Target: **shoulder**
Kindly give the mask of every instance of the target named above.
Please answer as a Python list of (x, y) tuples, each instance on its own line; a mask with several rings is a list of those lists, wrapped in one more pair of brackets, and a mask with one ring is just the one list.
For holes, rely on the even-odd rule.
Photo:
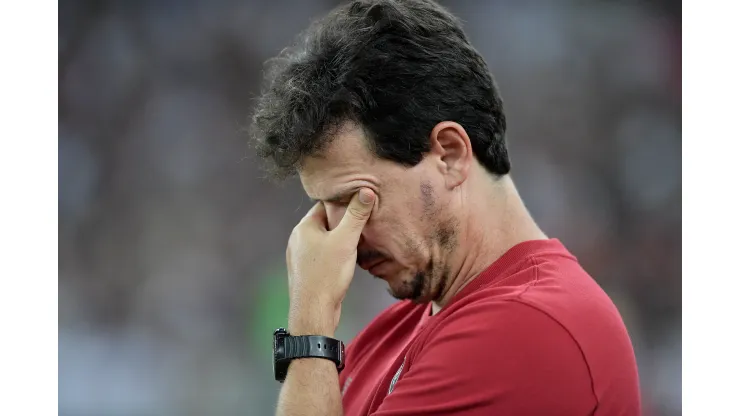
[[(525, 279), (513, 278), (496, 286), (484, 287), (453, 304), (428, 326), (423, 334), (423, 340), (416, 345), (419, 359), (429, 355), (432, 359), (458, 354), (483, 360), (496, 366), (496, 373), (501, 374), (507, 367), (514, 376), (526, 368), (530, 375), (538, 374), (549, 375), (541, 380), (557, 383), (566, 378), (583, 380), (583, 386), (590, 385), (593, 375), (589, 367), (589, 355), (593, 338), (603, 336), (610, 339), (614, 333), (621, 335), (619, 331), (607, 330), (604, 326), (613, 316), (613, 306), (606, 296), (599, 296), (600, 289), (589, 276), (566, 260), (563, 266), (554, 268), (546, 262), (533, 261), (532, 277)], [(470, 368), (471, 371), (488, 372), (488, 364)], [(562, 379), (556, 376), (555, 369)]]
[(435, 348), (446, 350), (464, 350), (476, 354), (486, 354), (489, 348), (495, 347), (498, 355), (537, 353), (537, 360), (556, 359), (562, 360), (563, 353), (568, 352), (570, 357), (577, 361), (583, 361), (577, 344), (569, 330), (550, 314), (535, 305), (522, 301), (521, 298), (512, 297), (504, 299), (480, 299), (466, 304), (439, 319), (426, 333), (425, 345), (430, 347), (421, 349), (433, 353)]
[(500, 300), (488, 299), (468, 304), (429, 326), (408, 353), (404, 372), (385, 405), (389, 408), (411, 403), (418, 407), (432, 402), (442, 406), (472, 406), (483, 412), (498, 412), (502, 414), (587, 414), (596, 404), (589, 369), (577, 344), (564, 327), (541, 310), (513, 299)]

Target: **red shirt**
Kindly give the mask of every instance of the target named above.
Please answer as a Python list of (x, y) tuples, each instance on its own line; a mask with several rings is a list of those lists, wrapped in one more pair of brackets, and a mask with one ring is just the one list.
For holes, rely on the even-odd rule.
[(515, 246), (471, 282), (435, 316), (430, 316), (430, 304), (416, 305), (408, 301), (397, 302), (373, 320), (346, 349), (346, 366), (340, 377), (345, 415), (393, 415), (580, 416), (640, 415), (640, 398), (637, 367), (631, 341), (618, 311), (610, 299), (557, 239), (525, 242)]

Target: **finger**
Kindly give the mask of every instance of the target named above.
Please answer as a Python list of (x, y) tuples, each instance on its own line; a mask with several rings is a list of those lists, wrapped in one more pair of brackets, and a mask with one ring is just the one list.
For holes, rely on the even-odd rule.
[(306, 222), (315, 224), (323, 226), (325, 230), (328, 226), (328, 221), (326, 211), (323, 203), (319, 201), (311, 208), (303, 218), (300, 222), (306, 223)]
[(342, 219), (334, 231), (343, 234), (348, 238), (354, 238), (358, 240), (363, 229), (372, 212), (376, 198), (375, 194), (371, 189), (363, 188), (354, 195), (348, 206)]

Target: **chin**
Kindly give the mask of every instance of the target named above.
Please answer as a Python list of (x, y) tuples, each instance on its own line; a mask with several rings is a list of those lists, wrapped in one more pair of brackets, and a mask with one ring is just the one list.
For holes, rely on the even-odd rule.
[(392, 288), (388, 288), (387, 293), (388, 291), (389, 295), (398, 300), (406, 300), (410, 301), (415, 304), (423, 304), (428, 303), (431, 299), (427, 296), (421, 295), (423, 296), (415, 297), (414, 298), (413, 293), (407, 290), (401, 291), (396, 291)]
[(409, 300), (415, 303), (421, 304), (429, 301), (426, 291), (423, 288), (423, 282), (415, 279), (413, 274), (405, 273), (399, 273), (394, 275), (381, 277), (383, 279), (387, 282), (389, 286), (387, 292), (393, 297), (400, 300)]

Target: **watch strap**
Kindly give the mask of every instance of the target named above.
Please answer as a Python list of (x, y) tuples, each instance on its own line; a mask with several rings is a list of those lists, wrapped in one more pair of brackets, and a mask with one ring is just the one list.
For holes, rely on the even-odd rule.
[(285, 358), (290, 360), (300, 358), (324, 358), (335, 362), (339, 371), (342, 369), (344, 364), (344, 344), (340, 341), (326, 336), (310, 335), (305, 336), (289, 336), (284, 339)]

